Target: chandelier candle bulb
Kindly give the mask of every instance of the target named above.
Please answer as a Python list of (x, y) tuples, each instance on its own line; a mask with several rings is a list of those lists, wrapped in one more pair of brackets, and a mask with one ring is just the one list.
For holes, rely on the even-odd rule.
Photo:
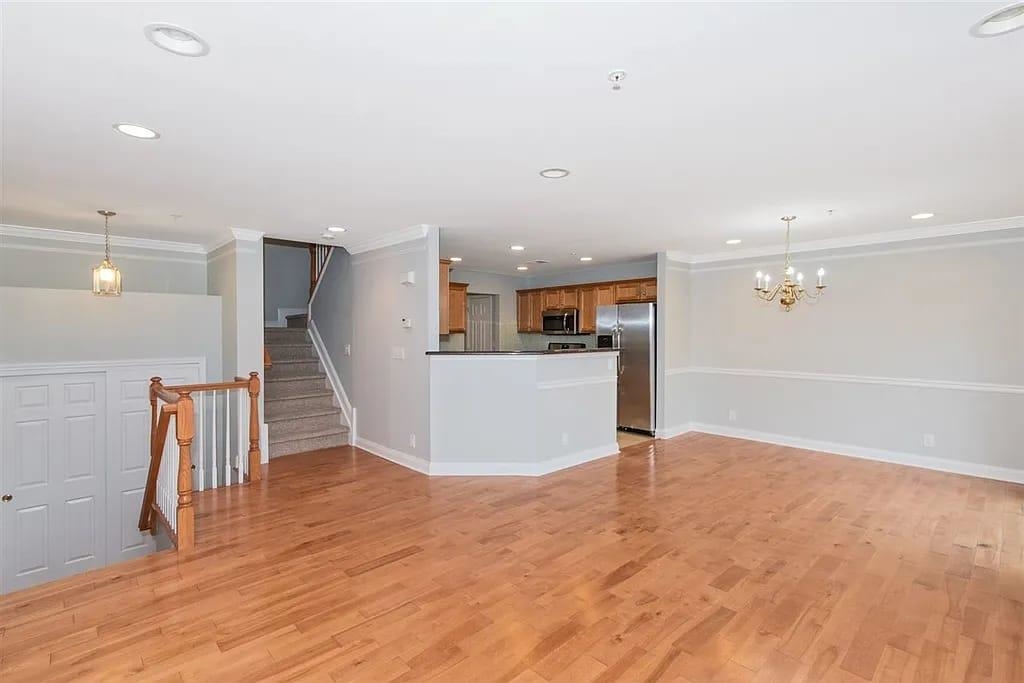
[(825, 268), (819, 268), (817, 272), (817, 287), (824, 287), (823, 279), (825, 274)]
[(761, 290), (763, 286), (763, 281), (764, 275), (760, 270), (756, 274), (756, 285), (755, 290)]

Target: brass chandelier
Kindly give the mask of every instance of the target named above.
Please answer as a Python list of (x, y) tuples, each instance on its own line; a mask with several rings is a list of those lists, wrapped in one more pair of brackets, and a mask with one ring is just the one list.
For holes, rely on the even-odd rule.
[(754, 290), (759, 299), (767, 302), (771, 302), (777, 299), (785, 311), (789, 311), (799, 301), (815, 302), (823, 293), (826, 287), (824, 283), (825, 269), (820, 267), (817, 271), (817, 282), (813, 291), (808, 291), (803, 284), (804, 276), (802, 272), (796, 272), (791, 264), (790, 251), (790, 223), (797, 218), (791, 215), (780, 218), (786, 223), (785, 254), (785, 263), (782, 281), (772, 286), (772, 276), (758, 271), (755, 276), (756, 282)]

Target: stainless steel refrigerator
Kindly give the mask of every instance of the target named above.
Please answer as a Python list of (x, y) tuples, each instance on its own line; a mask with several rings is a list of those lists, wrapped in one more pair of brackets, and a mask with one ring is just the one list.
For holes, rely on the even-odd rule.
[(656, 378), (655, 374), (656, 314), (656, 305), (652, 303), (638, 303), (603, 306), (597, 307), (597, 347), (619, 349), (618, 370), (618, 396), (617, 419), (619, 427), (646, 432), (653, 434), (655, 427)]

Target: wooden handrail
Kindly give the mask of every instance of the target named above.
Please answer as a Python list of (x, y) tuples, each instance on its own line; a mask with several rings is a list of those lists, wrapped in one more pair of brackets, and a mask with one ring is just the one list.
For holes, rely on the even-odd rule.
[[(249, 397), (248, 468), (248, 483), (261, 480), (260, 446), (259, 395), (261, 386), (258, 372), (251, 372), (248, 377), (236, 377), (234, 381), (171, 386), (164, 386), (160, 377), (151, 377), (150, 390), (151, 418), (151, 444), (150, 463), (139, 522), (140, 531), (152, 530), (154, 513), (164, 523), (179, 551), (191, 550), (195, 545), (195, 511), (193, 501), (193, 471), (191, 450), (195, 434), (195, 406), (191, 393), (236, 389), (245, 390)], [(174, 531), (156, 502), (156, 489), (165, 444), (173, 415), (175, 419), (175, 437), (179, 452), (177, 482), (176, 524)]]
[(168, 386), (163, 388), (169, 391), (180, 393), (197, 393), (207, 391), (215, 391), (248, 388), (248, 378), (241, 378), (234, 381), (225, 382)]

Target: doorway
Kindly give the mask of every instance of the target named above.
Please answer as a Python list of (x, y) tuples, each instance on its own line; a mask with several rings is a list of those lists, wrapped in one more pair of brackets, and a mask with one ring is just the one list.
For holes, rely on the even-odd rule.
[(499, 351), (498, 344), (499, 339), (497, 314), (498, 308), (496, 295), (488, 294), (469, 294), (467, 300), (468, 309), (465, 348), (466, 351)]

